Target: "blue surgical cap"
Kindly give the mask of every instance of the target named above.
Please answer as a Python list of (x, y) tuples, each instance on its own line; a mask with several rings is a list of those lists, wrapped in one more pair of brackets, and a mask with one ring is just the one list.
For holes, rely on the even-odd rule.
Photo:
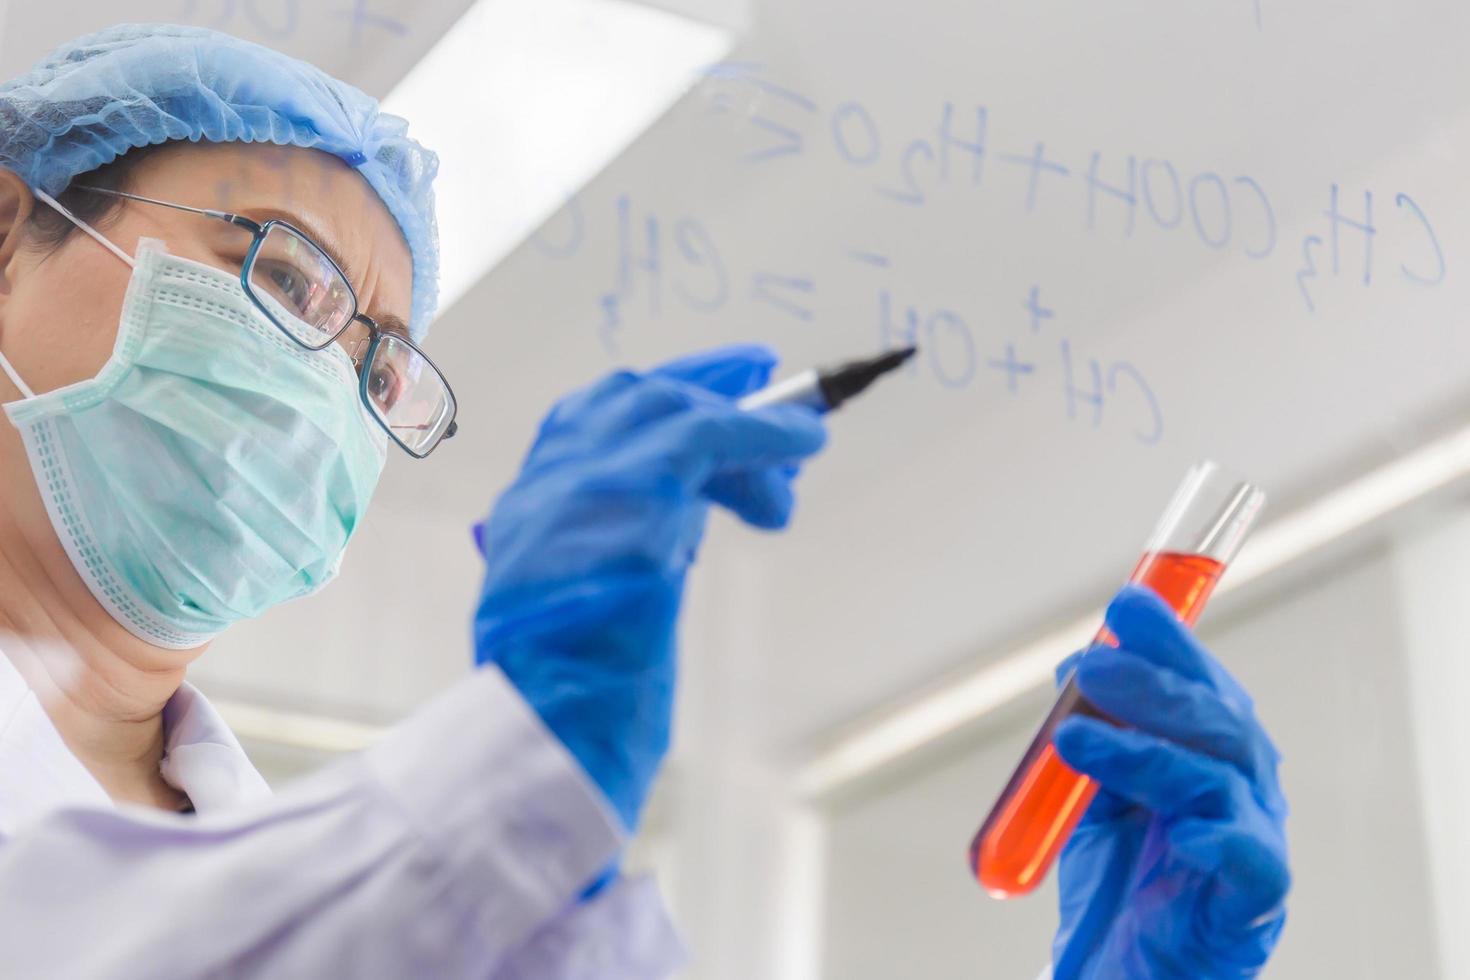
[(308, 64), (267, 48), (207, 29), (172, 25), (120, 25), (61, 45), (28, 73), (0, 85), (0, 161), (33, 186), (58, 195), (74, 177), (110, 162), (131, 149), (172, 140), (219, 142), (264, 142), (318, 149), (333, 154), (361, 172), (386, 205), (405, 236), (413, 260), (413, 290), (410, 326), (414, 338), (423, 338), (437, 304), (439, 259), (432, 185), (438, 158), (409, 137), (405, 120), (379, 111), (377, 100)]

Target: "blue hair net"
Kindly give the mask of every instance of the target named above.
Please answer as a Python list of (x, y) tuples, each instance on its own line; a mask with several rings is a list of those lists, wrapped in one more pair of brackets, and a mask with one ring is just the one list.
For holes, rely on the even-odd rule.
[(423, 338), (436, 307), (438, 287), (438, 247), (432, 184), (438, 157), (408, 137), (405, 120), (379, 111), (377, 100), (310, 65), (267, 48), (209, 29), (170, 25), (120, 25), (62, 45), (29, 72), (0, 85), (0, 164), (13, 170), (34, 187), (58, 195), (75, 176), (108, 163), (133, 148), (175, 140), (218, 142), (265, 142), (324, 150), (359, 170), (382, 199), (404, 234), (413, 259), (413, 290), (410, 326), (414, 338)]

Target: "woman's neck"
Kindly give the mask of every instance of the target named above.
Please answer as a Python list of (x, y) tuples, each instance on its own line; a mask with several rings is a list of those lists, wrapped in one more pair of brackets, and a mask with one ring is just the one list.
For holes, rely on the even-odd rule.
[[(35, 694), (68, 748), (115, 801), (179, 810), (188, 800), (163, 780), (159, 767), (164, 751), (163, 708), (182, 683), (189, 656), (116, 641), (116, 636), (98, 636), (115, 630), (92, 630), (54, 594), (49, 595), (6, 555), (0, 551), (0, 648)], [(107, 615), (98, 605), (95, 612)]]
[[(169, 686), (158, 678), (147, 678), (130, 689), (111, 687), (118, 677), (104, 679), (89, 671), (81, 674), (83, 681), (63, 688), (47, 664), (40, 671), (17, 665), (69, 749), (114, 801), (131, 803), (172, 810), (180, 809), (188, 800), (162, 778), (160, 767), (166, 743), (162, 715), (164, 705), (182, 681), (181, 675)], [(12, 639), (1, 641), (13, 663), (18, 659), (36, 660), (33, 654), (23, 652), (20, 658), (11, 653)]]

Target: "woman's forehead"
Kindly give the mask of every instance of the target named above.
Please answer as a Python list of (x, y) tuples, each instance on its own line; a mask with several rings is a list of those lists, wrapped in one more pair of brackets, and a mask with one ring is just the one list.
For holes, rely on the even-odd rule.
[(378, 313), (406, 318), (411, 302), (412, 257), (396, 221), (366, 179), (338, 158), (318, 150), (270, 144), (196, 144), (188, 143), (149, 156), (132, 176), (139, 194), (264, 218), (283, 218), (319, 240), (344, 268), (366, 307), (376, 307)]

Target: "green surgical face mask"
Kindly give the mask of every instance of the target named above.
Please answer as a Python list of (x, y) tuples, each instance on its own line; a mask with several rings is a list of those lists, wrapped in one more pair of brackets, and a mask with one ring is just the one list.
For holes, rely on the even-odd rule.
[(143, 240), (135, 260), (79, 221), (79, 226), (134, 267), (112, 356), (95, 378), (35, 396), (1, 354), (0, 366), (28, 397), (4, 406), (24, 443), (55, 531), (90, 591), (115, 619), (136, 636), (156, 646), (183, 650), (205, 643), (237, 621), (253, 617), (282, 602), (315, 592), (336, 575), (349, 539), (360, 524), (384, 464), (388, 438), (363, 410), (352, 361), (338, 345), (316, 353), (298, 347), (254, 307), (237, 279), (217, 269), (169, 255), (157, 242)]

